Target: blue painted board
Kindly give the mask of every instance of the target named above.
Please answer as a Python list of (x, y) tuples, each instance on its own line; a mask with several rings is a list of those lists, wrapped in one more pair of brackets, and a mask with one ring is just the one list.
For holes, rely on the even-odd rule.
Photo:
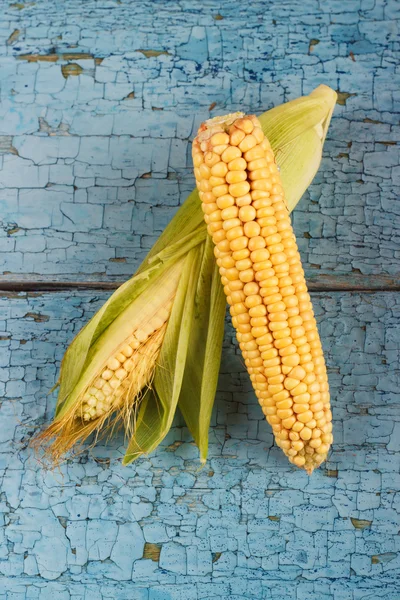
[(55, 399), (46, 395), (55, 380), (61, 358), (69, 341), (107, 297), (108, 293), (76, 292), (7, 295), (0, 299), (2, 380), (0, 416), (0, 511), (3, 521), (0, 563), (0, 598), (11, 598), (136, 598), (141, 600), (282, 598), (313, 600), (368, 600), (374, 591), (387, 600), (395, 600), (399, 569), (398, 539), (400, 478), (399, 349), (399, 296), (392, 293), (364, 294), (334, 293), (312, 295), (327, 359), (332, 394), (335, 442), (329, 461), (311, 477), (292, 467), (273, 443), (272, 435), (253, 394), (229, 325), (226, 332), (220, 380), (210, 434), (209, 462), (201, 470), (197, 451), (180, 417), (158, 451), (128, 467), (121, 467), (124, 441), (121, 437), (65, 463), (58, 471), (45, 470), (26, 446), (34, 430), (52, 417)]
[(5, 5), (0, 28), (0, 220), (0, 279), (120, 280), (133, 272), (193, 186), (189, 145), (201, 120), (238, 109), (259, 113), (275, 105), (309, 92), (321, 82), (339, 90), (339, 101), (326, 146), (321, 170), (293, 220), (308, 274), (384, 274), (397, 277), (400, 263), (399, 245), (399, 94), (397, 9), (393, 0), (328, 2), (290, 0), (284, 3), (255, 1), (240, 7), (231, 2), (205, 2), (93, 1), (68, 0), (61, 8), (45, 0), (34, 3)]

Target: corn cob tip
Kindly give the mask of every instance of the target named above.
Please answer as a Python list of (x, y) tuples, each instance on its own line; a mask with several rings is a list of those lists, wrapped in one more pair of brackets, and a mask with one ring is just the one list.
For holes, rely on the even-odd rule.
[(306, 470), (309, 474), (326, 459), (332, 439), (332, 431), (328, 381), (321, 344), (295, 238), (291, 224), (279, 173), (271, 147), (256, 117), (235, 114), (209, 120), (202, 125), (193, 144), (194, 171), (207, 229), (215, 244), (215, 255), (239, 343), (253, 386), (267, 420), (273, 428), (276, 443), (287, 455), (291, 463)]

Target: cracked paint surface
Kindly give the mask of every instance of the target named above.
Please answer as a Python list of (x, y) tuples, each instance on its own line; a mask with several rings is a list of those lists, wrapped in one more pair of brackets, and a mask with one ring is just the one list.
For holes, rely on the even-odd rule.
[(240, 8), (225, 0), (215, 3), (207, 1), (195, 6), (188, 0), (156, 3), (133, 0), (68, 1), (60, 8), (52, 2), (43, 0), (26, 3), (3, 4), (0, 28), (0, 60), (2, 79), (0, 102), (0, 269), (6, 278), (120, 279), (132, 273), (193, 186), (189, 145), (201, 119), (240, 109), (258, 112), (313, 90), (321, 81), (339, 90), (339, 101), (326, 146), (322, 168), (293, 220), (308, 274), (385, 274), (396, 277), (399, 271), (399, 210), (394, 201), (400, 185), (399, 148), (399, 74), (396, 62), (399, 41), (398, 8), (392, 0), (355, 0), (351, 2), (307, 0), (271, 4), (256, 0)]
[(398, 408), (400, 331), (399, 321), (400, 299), (395, 293), (358, 294), (341, 292), (312, 295), (326, 354), (333, 401), (335, 443), (328, 462), (310, 477), (292, 467), (274, 444), (269, 426), (263, 418), (235, 344), (231, 326), (226, 327), (224, 355), (211, 429), (209, 460), (201, 470), (197, 450), (179, 416), (166, 440), (152, 455), (122, 468), (123, 442), (122, 437), (71, 460), (54, 472), (43, 469), (26, 446), (34, 430), (53, 416), (55, 398), (46, 395), (54, 383), (62, 356), (72, 337), (109, 296), (106, 292), (77, 291), (73, 293), (9, 294), (0, 300), (2, 380), (0, 418), (0, 507), (2, 523), (0, 549), (0, 599), (67, 599), (107, 598), (147, 600), (214, 599), (367, 600), (374, 594), (387, 600), (398, 599), (400, 499), (399, 457), (400, 421)]

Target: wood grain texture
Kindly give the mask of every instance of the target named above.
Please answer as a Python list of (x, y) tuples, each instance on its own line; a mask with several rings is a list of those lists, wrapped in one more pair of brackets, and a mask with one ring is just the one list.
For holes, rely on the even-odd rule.
[(210, 434), (209, 462), (201, 470), (196, 449), (179, 415), (166, 441), (152, 455), (126, 468), (121, 467), (124, 441), (120, 438), (66, 462), (59, 471), (45, 471), (26, 446), (34, 431), (53, 416), (55, 396), (48, 397), (67, 344), (110, 294), (78, 290), (65, 293), (22, 294), (0, 299), (1, 340), (0, 353), (6, 379), (0, 383), (3, 400), (0, 409), (0, 488), (4, 525), (1, 529), (0, 591), (29, 599), (31, 587), (62, 598), (108, 598), (152, 600), (161, 598), (224, 599), (304, 598), (317, 600), (367, 597), (376, 589), (386, 599), (395, 600), (399, 559), (395, 543), (400, 523), (399, 496), (400, 418), (398, 407), (400, 339), (399, 296), (390, 292), (366, 295), (342, 293), (312, 295), (325, 350), (332, 393), (335, 443), (328, 462), (311, 477), (291, 466), (276, 445), (254, 395), (229, 325), (225, 331), (224, 356)]
[(396, 11), (391, 0), (341, 2), (309, 0), (280, 3), (255, 1), (238, 10), (234, 2), (203, 3), (124, 0), (120, 2), (69, 0), (62, 10), (48, 0), (41, 0), (19, 9), (6, 5), (0, 29), (0, 62), (2, 77), (0, 119), (0, 197), (1, 206), (0, 279), (118, 281), (132, 273), (193, 186), (189, 143), (202, 119), (240, 109), (257, 113), (308, 92), (322, 82), (339, 90), (339, 101), (326, 144), (321, 170), (295, 213), (294, 224), (309, 277), (344, 275), (386, 275), (398, 280), (400, 270), (399, 235), (399, 119)]

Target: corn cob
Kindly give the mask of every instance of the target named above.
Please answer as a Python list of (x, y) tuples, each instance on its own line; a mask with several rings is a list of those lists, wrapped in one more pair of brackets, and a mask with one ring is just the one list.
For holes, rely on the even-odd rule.
[(332, 429), (328, 381), (321, 344), (295, 238), (291, 224), (278, 169), (271, 147), (256, 117), (236, 113), (206, 121), (200, 128), (193, 145), (194, 170), (207, 228), (215, 244), (215, 254), (237, 337), (254, 389), (264, 413), (274, 432), (277, 445), (281, 447), (291, 462), (309, 473), (326, 459), (332, 439)]
[(151, 318), (131, 335), (108, 361), (101, 373), (88, 387), (82, 398), (80, 417), (86, 422), (102, 417), (117, 409), (123, 402), (124, 396), (136, 397), (148, 382), (146, 373), (140, 373), (141, 365), (146, 363), (143, 359), (153, 353), (156, 348), (157, 354), (162, 344), (157, 342), (159, 337), (163, 338), (172, 303), (167, 306), (163, 307)]

